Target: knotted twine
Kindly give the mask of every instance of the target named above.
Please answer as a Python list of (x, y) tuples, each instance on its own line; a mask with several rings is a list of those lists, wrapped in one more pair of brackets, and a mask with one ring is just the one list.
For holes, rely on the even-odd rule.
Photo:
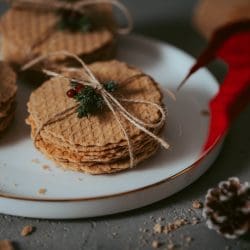
[[(53, 77), (58, 77), (66, 79), (70, 81), (82, 84), (86, 86), (90, 86), (96, 90), (102, 97), (105, 103), (112, 113), (117, 123), (125, 137), (127, 141), (128, 149), (130, 160), (130, 167), (134, 167), (134, 155), (132, 146), (130, 138), (119, 117), (116, 112), (118, 112), (128, 121), (137, 128), (142, 131), (148, 135), (164, 147), (166, 150), (169, 149), (169, 144), (164, 140), (156, 135), (147, 128), (155, 129), (162, 127), (166, 119), (166, 114), (164, 109), (159, 105), (153, 102), (149, 101), (133, 99), (119, 98), (114, 97), (113, 95), (106, 90), (90, 69), (84, 62), (81, 58), (76, 55), (66, 51), (59, 51), (57, 52), (53, 52), (46, 55), (40, 56), (23, 66), (21, 70), (25, 70), (46, 59), (52, 56), (61, 55), (74, 59), (80, 63), (82, 67), (83, 72), (87, 79), (83, 78), (79, 79), (66, 76), (61, 73), (59, 73), (49, 70), (42, 70), (46, 75)], [(125, 109), (121, 102), (139, 104), (153, 105), (161, 114), (161, 118), (158, 122), (154, 123), (148, 123), (143, 121), (136, 117)], [(35, 136), (35, 140), (39, 136), (40, 132), (47, 126), (60, 121), (66, 118), (75, 113), (80, 104), (76, 104), (68, 108), (63, 111), (56, 114), (45, 122), (37, 126), (37, 130)], [(150, 77), (146, 75), (141, 73), (134, 76), (131, 78), (136, 79), (145, 76)], [(74, 70), (78, 70), (80, 69), (69, 68), (68, 70), (72, 72)]]

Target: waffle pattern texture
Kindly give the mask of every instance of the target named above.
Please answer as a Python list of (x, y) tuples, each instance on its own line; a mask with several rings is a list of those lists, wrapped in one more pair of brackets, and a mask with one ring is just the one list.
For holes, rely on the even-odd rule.
[[(57, 114), (75, 105), (75, 100), (67, 97), (66, 93), (70, 85), (69, 80), (56, 77), (54, 77), (44, 83), (31, 94), (28, 104), (29, 117), (27, 118), (27, 122), (31, 127), (31, 134), (36, 147), (60, 166), (78, 171), (82, 171), (94, 174), (112, 173), (126, 169), (130, 167), (130, 161), (127, 141), (113, 114), (106, 106), (102, 112), (95, 115), (79, 119), (75, 113), (66, 118), (44, 127), (40, 132), (38, 136), (35, 136), (40, 127)], [(114, 96), (121, 98), (140, 100), (153, 102), (162, 106), (162, 95), (157, 83), (150, 77), (144, 74), (139, 70), (119, 61), (113, 60), (112, 61), (92, 63), (89, 67), (101, 83), (110, 80), (115, 80), (118, 84), (118, 89)], [(153, 139), (137, 128), (116, 112), (116, 113), (131, 139), (131, 143), (135, 157), (135, 165), (149, 157), (156, 152), (158, 145)], [(154, 106), (146, 104), (133, 104), (124, 102), (123, 105), (129, 112), (145, 122), (156, 123), (161, 119), (161, 114)], [(151, 131), (158, 135), (162, 127), (160, 127)]]
[[(34, 57), (47, 54), (48, 52), (52, 52), (62, 50), (68, 51), (77, 55), (87, 62), (91, 62), (97, 60), (103, 60), (112, 58), (114, 56), (116, 41), (115, 29), (116, 25), (113, 19), (112, 10), (112, 6), (108, 4), (98, 4), (87, 8), (86, 10), (94, 21), (93, 22), (93, 30), (88, 32), (72, 32), (58, 29), (56, 25), (58, 21), (58, 14), (53, 11), (49, 11), (34, 9), (12, 8), (5, 13), (1, 19), (0, 24), (0, 30), (2, 34), (2, 42), (1, 51), (5, 60), (15, 65), (21, 65)], [(61, 57), (56, 57), (52, 60), (57, 63), (67, 63), (67, 59), (63, 56)]]

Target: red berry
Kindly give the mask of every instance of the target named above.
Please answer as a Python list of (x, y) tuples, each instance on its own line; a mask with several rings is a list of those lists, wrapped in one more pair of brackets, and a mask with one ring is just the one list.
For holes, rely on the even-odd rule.
[(75, 91), (78, 93), (81, 92), (81, 91), (84, 87), (84, 85), (80, 84), (79, 84), (75, 87)]
[(66, 95), (70, 98), (73, 98), (77, 93), (77, 91), (73, 89), (69, 89), (66, 94), (68, 94)]

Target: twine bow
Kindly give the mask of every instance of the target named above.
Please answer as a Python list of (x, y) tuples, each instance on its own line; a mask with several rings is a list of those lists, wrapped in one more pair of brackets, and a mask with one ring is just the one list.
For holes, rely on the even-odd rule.
[(12, 6), (16, 7), (35, 8), (52, 11), (51, 10), (57, 11), (58, 10), (69, 10), (77, 12), (82, 14), (86, 14), (84, 8), (88, 6), (104, 3), (107, 3), (112, 5), (118, 9), (123, 13), (125, 17), (127, 22), (127, 26), (125, 27), (121, 27), (117, 28), (117, 33), (122, 34), (126, 34), (130, 33), (133, 27), (133, 19), (127, 7), (118, 0), (80, 0), (72, 2), (70, 2), (59, 0), (5, 0), (9, 3), (13, 5)]
[[(164, 123), (166, 116), (164, 109), (159, 105), (153, 102), (149, 101), (133, 99), (119, 98), (115, 98), (112, 94), (107, 91), (95, 76), (90, 69), (84, 62), (81, 58), (69, 52), (65, 51), (59, 51), (57, 52), (53, 52), (43, 56), (41, 56), (31, 61), (22, 67), (22, 70), (25, 70), (42, 61), (49, 57), (58, 55), (62, 55), (73, 58), (81, 64), (83, 71), (86, 75), (88, 79), (78, 79), (66, 76), (56, 72), (48, 70), (43, 70), (43, 72), (49, 76), (56, 77), (64, 78), (70, 81), (75, 82), (89, 86), (93, 87), (102, 97), (105, 103), (114, 116), (116, 121), (124, 135), (127, 141), (128, 148), (130, 160), (130, 166), (133, 167), (134, 165), (134, 157), (133, 150), (130, 138), (119, 117), (116, 112), (118, 112), (128, 121), (136, 127), (151, 137), (156, 141), (162, 145), (165, 149), (169, 149), (169, 144), (164, 140), (153, 133), (147, 128), (155, 129), (160, 128)], [(136, 117), (125, 109), (121, 102), (142, 104), (151, 105), (155, 107), (161, 114), (161, 118), (158, 122), (154, 123), (148, 123), (143, 121)], [(80, 106), (77, 104), (72, 106), (48, 119), (45, 123), (39, 125), (35, 135), (35, 139), (39, 135), (42, 129), (47, 126), (64, 119), (76, 112), (76, 109)], [(148, 76), (144, 74), (139, 74), (132, 77), (133, 79), (138, 78), (144, 76)]]

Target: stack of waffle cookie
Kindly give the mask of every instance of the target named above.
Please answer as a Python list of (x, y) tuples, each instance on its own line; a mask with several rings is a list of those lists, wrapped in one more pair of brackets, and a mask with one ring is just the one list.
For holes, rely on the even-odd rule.
[(12, 69), (6, 64), (4, 62), (0, 62), (0, 133), (4, 131), (8, 126), (12, 120), (14, 116), (15, 104), (15, 97), (17, 89), (16, 80), (16, 76)]
[[(76, 113), (71, 114), (50, 124), (43, 126), (50, 119), (56, 116), (75, 104), (75, 100), (67, 97), (66, 93), (69, 88), (70, 84), (69, 80), (59, 77), (54, 77), (44, 83), (31, 94), (28, 104), (29, 117), (27, 119), (27, 123), (31, 126), (32, 132), (32, 136), (35, 146), (49, 158), (56, 162), (56, 164), (67, 169), (86, 172), (92, 174), (100, 174), (117, 172), (126, 169), (130, 167), (130, 159), (127, 140), (113, 113), (106, 107), (99, 113), (88, 117), (78, 118)], [(104, 62), (98, 62), (90, 65), (91, 70), (101, 83), (109, 80), (116, 81), (118, 85), (117, 91), (114, 95), (118, 98), (134, 99), (147, 101), (162, 105), (162, 95), (157, 84), (154, 80), (137, 69), (129, 66), (127, 64), (115, 60)], [(116, 114), (127, 133), (130, 139), (135, 160), (135, 165), (148, 158), (156, 152), (158, 147), (158, 143), (139, 129), (133, 125), (118, 112), (116, 110)], [(123, 104), (127, 111), (142, 120), (148, 123), (157, 123), (162, 118), (159, 110), (152, 105), (136, 103), (124, 103)], [(159, 134), (163, 124), (151, 131), (157, 135)]]
[[(82, 58), (85, 62), (92, 62), (98, 60), (105, 60), (110, 59), (114, 56), (116, 40), (115, 24), (112, 13), (112, 6), (109, 4), (98, 4), (89, 6), (85, 11), (91, 21), (92, 29), (89, 31), (73, 31), (59, 28), (59, 22), (62, 18), (56, 10), (46, 10), (37, 8), (13, 7), (4, 14), (0, 22), (0, 29), (2, 36), (2, 41), (1, 52), (5, 60), (15, 65), (21, 65), (30, 60), (30, 58), (42, 55), (59, 50), (64, 50), (75, 54)], [(64, 56), (54, 58), (54, 63), (68, 63)]]

